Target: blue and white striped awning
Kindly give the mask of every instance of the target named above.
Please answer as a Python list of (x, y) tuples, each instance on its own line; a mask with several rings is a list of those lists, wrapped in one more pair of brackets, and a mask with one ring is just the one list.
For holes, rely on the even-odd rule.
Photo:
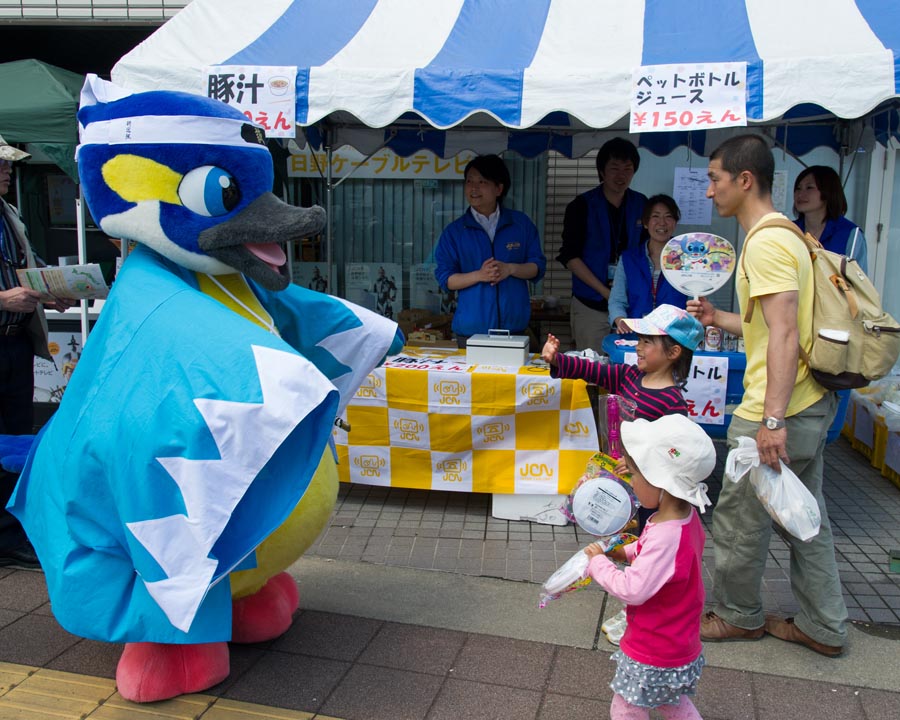
[(746, 61), (748, 82), (748, 116), (753, 124), (780, 121), (789, 113), (850, 119), (863, 117), (900, 95), (900, 4), (895, 0), (196, 0), (115, 65), (113, 81), (134, 90), (167, 88), (206, 93), (202, 70), (209, 65), (297, 65), (296, 118), (302, 126), (326, 120), (376, 129), (412, 119), (434, 129), (464, 127), (527, 129), (553, 126), (575, 130), (622, 127), (630, 108), (632, 70), (644, 65)]

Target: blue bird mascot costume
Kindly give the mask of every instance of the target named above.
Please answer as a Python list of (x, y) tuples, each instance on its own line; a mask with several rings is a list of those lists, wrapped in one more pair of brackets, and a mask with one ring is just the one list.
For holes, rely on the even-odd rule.
[(287, 568), (307, 549), (325, 525), (336, 500), (338, 483), (331, 437), (332, 425), (365, 377), (404, 341), (395, 323), (345, 301), (289, 284), (282, 243), (316, 234), (326, 223), (323, 209), (290, 207), (272, 195), (273, 167), (262, 129), (222, 102), (184, 93), (159, 91), (132, 94), (89, 75), (78, 115), (81, 137), (77, 158), (82, 188), (93, 218), (107, 235), (137, 243), (116, 280), (57, 412), (37, 437), (9, 507), (23, 523), (44, 569), (54, 615), (67, 631), (87, 638), (125, 644), (115, 675), (120, 695), (135, 702), (149, 702), (208, 689), (229, 675), (229, 642), (254, 643), (273, 639), (287, 630), (299, 603), (299, 591)]

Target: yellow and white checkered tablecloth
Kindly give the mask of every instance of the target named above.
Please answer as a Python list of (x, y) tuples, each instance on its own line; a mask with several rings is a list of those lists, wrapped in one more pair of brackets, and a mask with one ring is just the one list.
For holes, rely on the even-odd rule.
[(464, 355), (405, 348), (401, 355), (389, 357), (384, 365), (370, 374), (348, 406), (345, 417), (352, 430), (334, 429), (341, 481), (395, 487), (492, 493), (567, 494), (585, 469), (587, 461), (599, 448), (596, 425), (584, 381), (552, 379), (546, 366), (509, 367), (465, 364)]

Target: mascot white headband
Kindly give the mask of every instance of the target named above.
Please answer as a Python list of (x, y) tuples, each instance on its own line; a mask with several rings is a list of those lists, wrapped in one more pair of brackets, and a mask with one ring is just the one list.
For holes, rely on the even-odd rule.
[[(265, 143), (264, 131), (248, 119), (226, 118), (190, 115), (182, 116), (164, 115), (154, 116), (143, 115), (91, 122), (86, 126), (78, 125), (81, 145), (99, 144), (108, 145), (135, 144), (203, 144), (233, 146), (251, 148), (255, 147), (268, 152)], [(93, 74), (88, 74), (80, 96), (80, 107), (112, 102), (129, 97), (132, 92), (100, 78)]]
[(264, 135), (261, 130), (253, 133), (252, 139), (247, 137), (248, 129), (256, 131), (257, 127), (248, 120), (199, 116), (139, 116), (92, 122), (80, 130), (81, 145), (98, 144), (118, 145), (125, 144), (204, 144), (224, 146), (256, 147), (268, 153), (263, 141)]

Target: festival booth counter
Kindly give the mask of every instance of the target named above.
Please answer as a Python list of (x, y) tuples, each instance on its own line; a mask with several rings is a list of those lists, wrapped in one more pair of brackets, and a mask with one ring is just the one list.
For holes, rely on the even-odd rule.
[(341, 481), (381, 486), (544, 497), (555, 508), (583, 473), (588, 460), (599, 448), (596, 425), (585, 382), (550, 378), (549, 368), (534, 356), (524, 367), (467, 363), (460, 350), (407, 347), (370, 374), (350, 402), (345, 417), (351, 431), (335, 426), (333, 433), (340, 463), (338, 467)]

